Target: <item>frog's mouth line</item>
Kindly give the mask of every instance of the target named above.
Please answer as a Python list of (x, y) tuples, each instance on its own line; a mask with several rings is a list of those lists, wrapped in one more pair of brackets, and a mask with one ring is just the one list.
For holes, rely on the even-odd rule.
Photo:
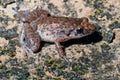
[(91, 34), (96, 31), (91, 30), (87, 30), (82, 28), (79, 29), (73, 30), (69, 35), (70, 37), (75, 38), (80, 38)]

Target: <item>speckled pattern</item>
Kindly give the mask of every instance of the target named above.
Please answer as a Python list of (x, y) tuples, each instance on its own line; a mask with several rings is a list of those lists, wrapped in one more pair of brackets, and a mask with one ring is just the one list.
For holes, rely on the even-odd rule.
[[(65, 0), (1, 0), (0, 3), (0, 80), (119, 80), (120, 78), (120, 14), (120, 1), (118, 0)], [(25, 10), (32, 10), (38, 8), (36, 7), (46, 10), (52, 15), (58, 16), (73, 17), (79, 18), (84, 16), (89, 18), (92, 23), (93, 23), (97, 30), (94, 34), (85, 37), (81, 39), (72, 40), (62, 43), (65, 47), (66, 56), (70, 59), (70, 64), (65, 62), (59, 58), (59, 57), (54, 44), (44, 42), (43, 41), (41, 45), (42, 47), (39, 53), (34, 54), (30, 53), (32, 56), (27, 58), (26, 54), (21, 47), (18, 40), (19, 40), (19, 35), (23, 25), (19, 19), (17, 15), (18, 11)]]

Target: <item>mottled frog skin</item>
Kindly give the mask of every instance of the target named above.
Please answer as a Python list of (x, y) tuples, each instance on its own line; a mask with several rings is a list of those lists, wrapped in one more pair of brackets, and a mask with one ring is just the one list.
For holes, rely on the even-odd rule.
[(32, 11), (20, 11), (19, 14), (20, 17), (23, 22), (24, 23), (23, 28), (20, 35), (20, 42), (23, 47), (27, 53), (32, 52), (34, 52), (33, 53), (38, 51), (40, 47), (40, 42), (43, 41), (50, 42), (54, 42), (56, 46), (58, 52), (61, 58), (67, 59), (65, 57), (65, 54), (62, 48), (64, 47), (59, 43), (64, 42), (73, 39), (81, 38), (88, 35), (92, 34), (95, 30), (95, 27), (91, 24), (89, 23), (88, 18), (84, 17), (80, 18), (74, 18), (58, 16), (50, 16), (48, 12), (44, 10), (38, 9), (36, 9)]

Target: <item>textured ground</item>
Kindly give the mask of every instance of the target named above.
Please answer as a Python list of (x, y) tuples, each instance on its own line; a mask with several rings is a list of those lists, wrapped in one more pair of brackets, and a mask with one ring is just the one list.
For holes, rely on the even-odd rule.
[[(120, 0), (0, 0), (0, 80), (120, 80)], [(70, 61), (70, 65), (64, 61), (60, 60), (54, 44), (44, 43), (43, 41), (43, 46), (41, 51), (30, 58), (28, 58), (23, 50), (20, 46), (19, 41), (19, 34), (21, 30), (22, 26), (20, 26), (19, 20), (16, 15), (17, 15), (18, 11), (23, 10), (32, 10), (36, 8), (37, 7), (47, 10), (50, 14), (54, 15), (72, 17), (81, 17), (85, 16), (89, 18), (90, 22), (94, 23), (95, 27), (96, 27), (97, 31), (93, 34), (84, 38), (76, 40), (72, 40), (64, 43), (62, 44), (66, 47), (65, 49), (66, 55), (69, 59)]]

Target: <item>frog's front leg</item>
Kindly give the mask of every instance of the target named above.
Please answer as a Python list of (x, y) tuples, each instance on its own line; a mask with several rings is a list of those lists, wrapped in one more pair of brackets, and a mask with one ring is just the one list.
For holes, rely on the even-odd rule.
[(65, 38), (64, 37), (60, 37), (56, 39), (55, 42), (56, 47), (59, 54), (60, 58), (64, 59), (67, 63), (68, 62), (70, 61), (66, 58), (65, 53), (63, 50), (63, 46), (59, 43), (65, 41)]

